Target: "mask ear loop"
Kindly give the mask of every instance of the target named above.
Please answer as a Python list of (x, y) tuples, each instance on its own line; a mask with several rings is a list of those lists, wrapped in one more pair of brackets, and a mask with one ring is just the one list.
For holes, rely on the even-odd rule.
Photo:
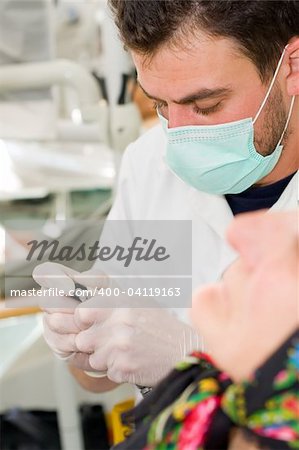
[(260, 115), (260, 114), (266, 103), (268, 99), (272, 89), (277, 77), (279, 71), (282, 64), (283, 60), (286, 50), (286, 48), (285, 47), (281, 56), (276, 69), (269, 87), (265, 97), (255, 117), (253, 121), (253, 124), (256, 124), (255, 123)]
[(280, 139), (278, 143), (280, 146), (282, 141), (289, 124), (291, 117), (295, 101), (296, 96), (294, 94), (292, 97), (290, 106), (288, 115), (285, 126)]

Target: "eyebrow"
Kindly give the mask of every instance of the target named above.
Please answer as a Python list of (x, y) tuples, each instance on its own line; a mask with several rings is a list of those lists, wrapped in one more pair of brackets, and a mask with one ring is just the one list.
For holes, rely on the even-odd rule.
[[(221, 88), (209, 89), (206, 88), (191, 94), (179, 100), (174, 100), (173, 102), (177, 104), (183, 105), (193, 103), (193, 102), (202, 100), (211, 99), (230, 94), (232, 90), (229, 86)], [(139, 81), (137, 80), (139, 86), (146, 96), (150, 99), (155, 101), (164, 102), (164, 100), (158, 98), (153, 96), (145, 91), (145, 90), (141, 85)]]

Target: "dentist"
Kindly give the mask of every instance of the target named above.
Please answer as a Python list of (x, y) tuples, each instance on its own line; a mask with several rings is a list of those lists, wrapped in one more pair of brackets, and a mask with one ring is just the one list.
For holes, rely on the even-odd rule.
[[(232, 261), (233, 255), (224, 238), (226, 229), (236, 214), (262, 209), (284, 210), (296, 208), (298, 203), (299, 131), (298, 123), (299, 113), (299, 5), (297, 1), (250, 1), (238, 2), (234, 1), (172, 0), (109, 0), (120, 34), (135, 63), (141, 88), (153, 100), (161, 123), (130, 145), (124, 154), (116, 199), (109, 216), (110, 220), (193, 220), (193, 285), (197, 286), (216, 281)], [(44, 317), (45, 337), (50, 347), (59, 355), (67, 358), (74, 374), (84, 387), (98, 391), (110, 389), (117, 383), (127, 382), (150, 386), (155, 385), (185, 353), (200, 346), (200, 338), (191, 327), (168, 311), (140, 309), (102, 309), (100, 299), (94, 298), (74, 310), (47, 309)], [(82, 282), (82, 276), (66, 268), (49, 263), (36, 269), (35, 278), (42, 286), (49, 286), (49, 274), (64, 275), (69, 283)], [(83, 369), (107, 372), (107, 378), (93, 379)]]

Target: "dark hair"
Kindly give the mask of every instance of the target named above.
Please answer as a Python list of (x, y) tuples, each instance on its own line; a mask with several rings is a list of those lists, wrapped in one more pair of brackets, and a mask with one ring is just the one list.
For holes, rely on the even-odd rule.
[(122, 39), (126, 47), (149, 56), (154, 54), (163, 44), (172, 42), (181, 43), (194, 31), (201, 30), (212, 36), (220, 36), (230, 38), (237, 42), (242, 52), (255, 64), (258, 69), (262, 80), (268, 79), (274, 71), (283, 48), (293, 36), (299, 35), (299, 0), (293, 0), (171, 0), (108, 0)]

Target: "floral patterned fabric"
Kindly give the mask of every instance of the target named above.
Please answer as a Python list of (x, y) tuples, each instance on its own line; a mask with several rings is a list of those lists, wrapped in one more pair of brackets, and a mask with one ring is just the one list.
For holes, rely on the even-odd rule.
[[(297, 330), (263, 366), (257, 370), (250, 380), (242, 383), (233, 383), (227, 375), (216, 369), (213, 363), (207, 355), (195, 352), (189, 356), (181, 363), (176, 368), (149, 397), (136, 408), (136, 416), (141, 418), (137, 424), (136, 432), (124, 443), (116, 449), (145, 450), (190, 450), (227, 449), (230, 430), (234, 427), (241, 427), (249, 437), (253, 438), (260, 444), (272, 449), (299, 449), (299, 331)], [(169, 401), (167, 387), (174, 392), (179, 389), (179, 393)], [(185, 378), (185, 384), (179, 385)]]

